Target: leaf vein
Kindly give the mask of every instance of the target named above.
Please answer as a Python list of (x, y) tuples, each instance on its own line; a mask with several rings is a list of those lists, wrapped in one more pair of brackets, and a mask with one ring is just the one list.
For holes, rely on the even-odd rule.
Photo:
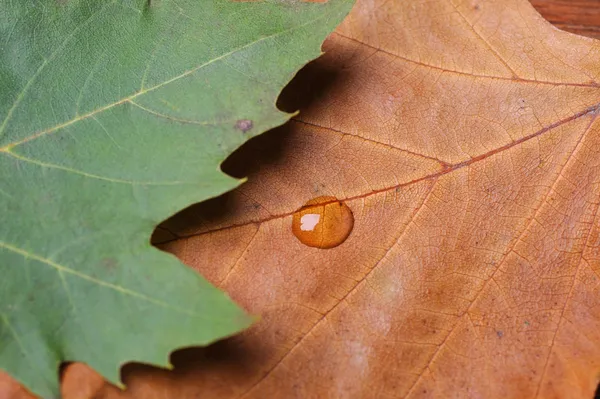
[[(460, 319), (464, 317), (468, 317), (470, 311), (480, 296), (486, 289), (490, 281), (494, 281), (495, 276), (510, 254), (515, 252), (515, 248), (517, 244), (529, 230), (531, 226), (536, 219), (550, 195), (554, 190), (563, 175), (563, 172), (573, 158), (574, 154), (578, 151), (591, 127), (595, 119), (595, 114), (591, 122), (587, 125), (585, 130), (580, 136), (576, 144), (557, 174), (556, 178), (545, 194), (543, 199), (535, 211), (533, 216), (528, 220), (526, 225), (519, 235), (510, 245), (508, 249), (493, 271), (489, 279), (485, 282), (480, 290), (476, 294), (471, 303), (459, 318), (459, 319), (440, 344), (438, 348), (433, 354), (427, 363), (426, 369), (431, 366), (460, 323)], [(407, 398), (415, 388), (422, 377), (422, 375), (413, 383), (406, 396)]]
[[(600, 201), (596, 204), (592, 220), (592, 222), (587, 233), (586, 241), (582, 249), (581, 254), (575, 274), (566, 300), (560, 314), (558, 324), (556, 329), (554, 332), (550, 346), (548, 351), (548, 355), (545, 361), (544, 368), (536, 391), (535, 398), (538, 398), (545, 377), (547, 372), (556, 339), (566, 310), (570, 301), (571, 301), (578, 277), (584, 261), (584, 253), (590, 240), (594, 227), (594, 223), (596, 220), (598, 215), (598, 211), (600, 207)], [(595, 119), (594, 119), (584, 134), (584, 136), (590, 131)], [(583, 144), (583, 138), (582, 138), (578, 144)]]
[[(121, 99), (115, 102), (108, 104), (86, 114), (79, 116), (55, 126), (33, 134), (23, 139), (6, 145), (0, 148), (0, 152), (5, 152), (15, 147), (73, 124), (124, 103), (130, 101), (147, 93), (158, 89), (185, 77), (190, 75), (207, 66), (224, 59), (264, 41), (269, 40), (320, 21), (328, 16), (326, 13), (317, 18), (270, 35), (262, 37), (254, 41), (234, 49), (210, 60), (196, 67), (186, 71), (181, 74), (149, 88), (138, 92), (130, 96)], [(0, 134), (2, 131), (0, 127)]]
[(184, 184), (187, 182), (179, 181), (167, 181), (163, 182), (141, 181), (137, 181), (114, 178), (98, 175), (67, 167), (55, 164), (47, 163), (34, 159), (23, 156), (12, 151), (6, 151), (5, 154), (23, 162), (30, 163), (45, 168), (50, 168), (59, 170), (89, 178), (107, 181), (114, 183), (134, 185), (155, 186), (171, 186)]
[(558, 86), (577, 87), (600, 88), (600, 83), (596, 82), (586, 83), (564, 82), (545, 81), (532, 79), (516, 78), (518, 77), (511, 78), (499, 76), (477, 74), (455, 70), (446, 69), (441, 67), (429, 64), (416, 60), (411, 59), (371, 45), (354, 38), (347, 36), (336, 31), (332, 34), (345, 39), (365, 46), (387, 55), (416, 65), (427, 68), (440, 71), (443, 73), (449, 73), (474, 78), (498, 80), (527, 84), (540, 84)]
[(8, 329), (10, 333), (13, 337), (19, 348), (23, 354), (34, 368), (38, 370), (50, 387), (55, 385), (48, 377), (45, 373), (41, 373), (41, 370), (39, 366), (39, 362), (34, 361), (32, 360), (29, 352), (25, 348), (25, 346), (18, 335), (12, 324), (6, 315), (0, 312), (0, 317)]
[(157, 117), (169, 120), (186, 124), (191, 124), (203, 126), (217, 126), (223, 124), (230, 123), (232, 124), (236, 122), (232, 120), (230, 121), (199, 121), (193, 120), (183, 119), (160, 113), (154, 110), (143, 106), (131, 100), (130, 99), (129, 103), (142, 110)]
[(60, 272), (70, 274), (79, 278), (110, 289), (121, 294), (131, 296), (154, 304), (166, 308), (182, 313), (198, 317), (203, 317), (203, 316), (185, 309), (174, 306), (170, 304), (118, 285), (107, 282), (88, 275), (79, 271), (75, 270), (59, 264), (53, 261), (1, 241), (0, 242), (0, 248), (3, 248), (9, 251), (20, 255), (27, 259), (27, 258), (32, 259), (49, 266)]
[(431, 184), (420, 203), (415, 209), (409, 220), (390, 246), (373, 266), (367, 271), (363, 277), (359, 279), (353, 287), (349, 289), (347, 293), (334, 305), (322, 315), (300, 339), (271, 367), (263, 377), (239, 396), (240, 399), (246, 396), (263, 382), (295, 349), (299, 347), (315, 328), (346, 300), (352, 293), (356, 291), (359, 286), (367, 281), (368, 277), (375, 271), (383, 260), (387, 257), (390, 252), (400, 241), (404, 236), (409, 227), (414, 221), (431, 195), (438, 180), (434, 180)]
[(499, 54), (487, 40), (476, 30), (474, 26), (470, 24), (470, 23), (466, 17), (454, 3), (450, 0), (447, 2), (455, 9), (457, 13), (465, 23), (480, 40), (490, 51), (503, 65), (505, 67), (511, 72), (514, 77), (518, 79), (522, 79), (503, 57)]
[[(485, 153), (458, 163), (453, 164), (439, 172), (428, 174), (407, 182), (386, 187), (369, 192), (343, 198), (339, 198), (340, 201), (348, 201), (363, 198), (404, 187), (410, 186), (425, 180), (434, 179), (438, 177), (472, 165), (508, 150), (520, 144), (541, 136), (547, 132), (568, 123), (590, 114), (600, 112), (600, 104), (596, 104), (555, 123), (547, 126), (527, 136), (509, 143), (503, 146), (489, 151)], [(261, 219), (254, 219), (241, 223), (228, 225), (192, 234), (182, 236), (175, 239), (186, 238), (207, 234), (232, 228), (242, 227), (254, 223), (261, 223), (293, 215), (294, 211), (274, 215)]]
[(439, 163), (443, 167), (450, 167), (451, 164), (443, 160), (420, 153), (395, 146), (394, 145), (373, 139), (361, 136), (357, 134), (347, 132), (329, 127), (323, 126), (316, 123), (312, 122), (305, 121), (297, 117), (291, 120), (294, 122), (299, 123), (306, 125), (315, 127), (323, 130), (335, 132), (340, 134), (343, 136), (347, 136), (357, 138), (367, 142), (375, 144), (384, 146), (391, 149), (400, 151), (414, 156), (432, 161)]
[(0, 138), (4, 133), (7, 125), (17, 107), (21, 103), (29, 89), (40, 74), (56, 56), (76, 34), (78, 32), (94, 18), (102, 12), (108, 7), (117, 1), (113, 0), (103, 6), (73, 30), (63, 41), (58, 47), (49, 57), (44, 59), (44, 61), (28, 81), (14, 101), (5, 118), (0, 126)]

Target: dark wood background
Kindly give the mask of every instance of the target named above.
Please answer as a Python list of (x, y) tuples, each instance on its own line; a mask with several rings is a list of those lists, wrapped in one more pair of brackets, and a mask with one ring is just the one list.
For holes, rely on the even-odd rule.
[(561, 29), (578, 34), (600, 39), (600, 0), (530, 0), (533, 6), (549, 21)]

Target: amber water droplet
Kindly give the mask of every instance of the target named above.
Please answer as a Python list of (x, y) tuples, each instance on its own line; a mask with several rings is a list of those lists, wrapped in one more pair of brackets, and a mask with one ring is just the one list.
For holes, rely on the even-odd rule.
[(326, 249), (336, 247), (345, 241), (352, 231), (354, 224), (354, 218), (351, 209), (345, 204), (334, 197), (330, 196), (322, 196), (310, 200), (297, 211), (293, 214), (292, 229), (293, 234), (304, 244), (311, 247)]

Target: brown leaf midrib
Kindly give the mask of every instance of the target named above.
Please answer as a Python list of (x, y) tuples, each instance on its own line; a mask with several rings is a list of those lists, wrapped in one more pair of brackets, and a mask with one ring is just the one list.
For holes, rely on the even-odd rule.
[[(448, 164), (442, 161), (441, 162), (448, 165), (438, 172), (419, 177), (410, 181), (371, 191), (370, 192), (338, 199), (340, 201), (349, 201), (366, 198), (381, 193), (405, 187), (427, 180), (436, 179), (442, 176), (472, 165), (493, 156), (508, 150), (514, 147), (544, 134), (551, 130), (588, 115), (600, 112), (600, 102), (571, 116), (549, 125), (531, 134), (507, 144), (467, 160), (453, 164)], [(160, 242), (161, 245), (178, 240), (217, 232), (233, 228), (243, 227), (251, 224), (255, 224), (259, 225), (266, 222), (291, 216), (297, 209), (287, 212), (273, 215), (262, 219), (252, 220), (242, 223), (228, 225), (196, 233), (184, 235), (179, 235), (169, 230), (164, 226), (161, 227), (177, 238)], [(322, 126), (320, 128), (338, 133), (350, 134)], [(293, 119), (290, 121), (293, 122), (306, 124), (306, 122)], [(421, 155), (417, 153), (412, 155)]]
[[(535, 211), (534, 215), (509, 247), (490, 277), (486, 279), (482, 287), (477, 293), (466, 310), (461, 314), (457, 316), (457, 321), (444, 338), (423, 369), (409, 389), (404, 397), (408, 397), (421, 380), (424, 371), (430, 367), (448, 340), (452, 336), (463, 317), (467, 317), (473, 325), (469, 312), (481, 294), (486, 288), (490, 281), (495, 281), (494, 277), (507, 258), (509, 254), (513, 252), (515, 246), (529, 229), (536, 216), (543, 207), (543, 204), (559, 182), (564, 171), (567, 167), (596, 120), (600, 105), (598, 104), (580, 115), (576, 115), (551, 125), (544, 129), (511, 144), (506, 149), (511, 148), (523, 142), (540, 135), (556, 127), (588, 114), (595, 113), (579, 138), (557, 176), (555, 180), (546, 193), (540, 205)], [(447, 173), (438, 174), (409, 220), (390, 246), (371, 268), (329, 309), (325, 312), (321, 316), (299, 340), (256, 382), (239, 395), (237, 399), (243, 399), (261, 384), (305, 340), (318, 325), (353, 293), (378, 267), (381, 262), (397, 244), (421, 210), (431, 194), (440, 176)], [(552, 343), (549, 347), (548, 355), (535, 397), (537, 399), (553, 347), (554, 341), (559, 329), (563, 314), (568, 305), (583, 258), (583, 250), (582, 257), (579, 262), (577, 270), (573, 278), (572, 286), (561, 313)], [(504, 146), (499, 149), (488, 152), (482, 157), (474, 158), (472, 163), (465, 162), (461, 163), (453, 171), (503, 151)], [(584, 247), (589, 240), (592, 229), (590, 226)], [(598, 211), (598, 205), (595, 212), (594, 220)]]

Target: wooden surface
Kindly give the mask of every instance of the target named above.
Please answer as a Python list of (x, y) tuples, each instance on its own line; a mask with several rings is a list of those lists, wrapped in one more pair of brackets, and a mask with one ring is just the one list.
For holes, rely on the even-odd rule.
[(574, 33), (600, 39), (600, 0), (530, 0), (533, 6), (549, 21), (559, 28)]

